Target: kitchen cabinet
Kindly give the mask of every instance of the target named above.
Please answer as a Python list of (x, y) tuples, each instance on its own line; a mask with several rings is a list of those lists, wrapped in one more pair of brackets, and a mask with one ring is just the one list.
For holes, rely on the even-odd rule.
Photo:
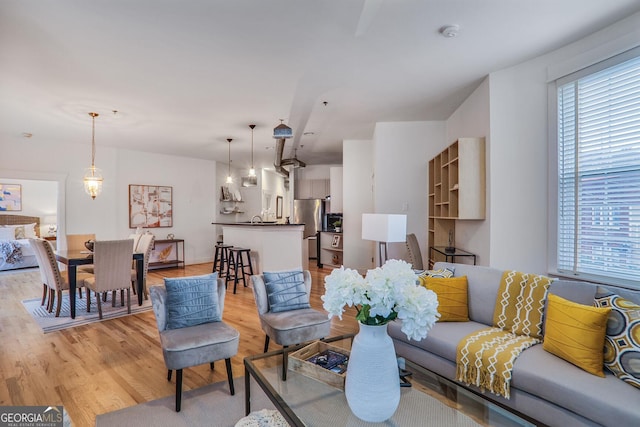
[(295, 199), (325, 199), (330, 193), (329, 179), (302, 179), (297, 181), (296, 180), (295, 193)]
[[(457, 220), (480, 220), (485, 219), (486, 200), (486, 190), (485, 177), (486, 173), (485, 144), (485, 138), (460, 138), (429, 161), (428, 206), (428, 247), (455, 247), (455, 224)], [(440, 259), (435, 259), (430, 256), (430, 266)]]
[(343, 167), (330, 167), (330, 192), (328, 193), (331, 197), (331, 213), (343, 213)]

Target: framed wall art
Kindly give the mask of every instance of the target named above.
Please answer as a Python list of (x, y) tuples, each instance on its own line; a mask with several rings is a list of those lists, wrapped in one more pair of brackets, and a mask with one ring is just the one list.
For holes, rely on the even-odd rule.
[(144, 228), (173, 227), (172, 197), (172, 187), (168, 186), (138, 185), (129, 185), (129, 228), (135, 228), (140, 227)]
[(0, 184), (0, 211), (22, 211), (21, 184)]

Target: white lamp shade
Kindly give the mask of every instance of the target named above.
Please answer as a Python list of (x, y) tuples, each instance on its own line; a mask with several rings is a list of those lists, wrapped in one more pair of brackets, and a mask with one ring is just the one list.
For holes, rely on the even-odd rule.
[(362, 217), (362, 240), (371, 240), (381, 242), (406, 242), (406, 230), (407, 216), (399, 214), (371, 214), (365, 213)]

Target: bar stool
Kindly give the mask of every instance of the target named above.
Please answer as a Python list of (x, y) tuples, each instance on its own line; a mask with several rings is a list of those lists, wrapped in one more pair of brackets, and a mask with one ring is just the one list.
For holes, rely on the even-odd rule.
[[(253, 269), (250, 254), (250, 249), (235, 247), (228, 248), (228, 257), (226, 279), (225, 285), (226, 284), (233, 279), (234, 285), (233, 294), (235, 294), (237, 289), (237, 284), (241, 279), (245, 287), (247, 287), (247, 281), (246, 277), (248, 273), (249, 276), (253, 275)], [(231, 269), (233, 269), (233, 274), (231, 273)]]
[(226, 275), (227, 266), (229, 259), (229, 249), (232, 248), (232, 245), (226, 245), (219, 241), (215, 246), (214, 262), (213, 265), (212, 273), (218, 271), (220, 279)]

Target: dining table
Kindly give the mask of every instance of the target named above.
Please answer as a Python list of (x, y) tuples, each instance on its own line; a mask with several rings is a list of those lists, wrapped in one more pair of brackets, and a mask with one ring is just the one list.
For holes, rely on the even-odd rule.
[[(68, 269), (70, 313), (72, 319), (76, 318), (76, 300), (77, 278), (77, 267), (80, 265), (86, 265), (93, 264), (93, 253), (85, 250), (55, 250), (56, 260), (66, 265)], [(136, 263), (137, 287), (136, 291), (139, 305), (143, 305), (144, 283), (144, 253), (134, 253), (132, 258)]]

